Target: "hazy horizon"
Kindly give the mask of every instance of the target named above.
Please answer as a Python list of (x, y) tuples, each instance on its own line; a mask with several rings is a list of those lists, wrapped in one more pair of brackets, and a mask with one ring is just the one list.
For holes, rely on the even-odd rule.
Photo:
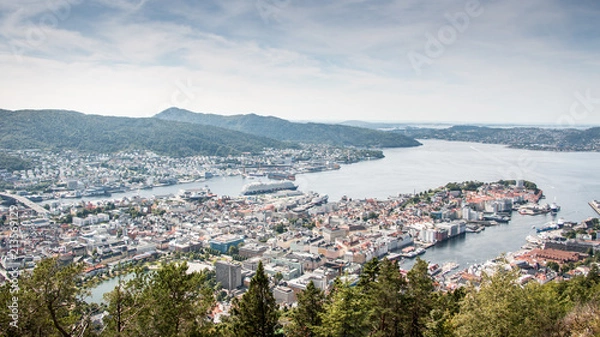
[[(533, 124), (502, 122), (475, 122), (453, 121), (423, 121), (415, 120), (409, 121), (395, 120), (370, 120), (366, 119), (360, 120), (343, 120), (321, 119), (317, 118), (313, 119), (290, 119), (272, 115), (263, 115), (259, 113), (252, 112), (236, 113), (228, 115), (211, 113), (212, 112), (195, 111), (182, 109), (194, 113), (225, 116), (236, 116), (253, 114), (262, 117), (274, 117), (279, 118), (296, 123), (312, 123), (354, 125), (355, 123), (360, 124), (370, 124), (373, 126), (380, 125), (389, 127), (398, 126), (408, 126), (430, 128), (441, 128), (453, 126), (482, 126), (502, 128), (521, 127), (553, 128), (560, 129), (569, 128), (582, 129), (596, 127), (600, 127), (600, 124), (578, 124), (566, 125), (554, 123), (546, 124), (539, 123)], [(82, 111), (52, 108), (44, 109), (17, 109), (13, 110), (0, 108), (0, 110), (5, 110), (14, 112), (23, 111), (66, 111), (80, 113), (86, 115), (91, 115), (113, 117), (138, 118), (152, 118), (165, 110), (146, 116), (122, 116), (95, 114)], [(181, 109), (176, 107), (170, 107), (172, 108)]]
[(537, 0), (524, 3), (467, 0), (425, 4), (419, 1), (372, 1), (350, 0), (331, 2), (280, 0), (247, 0), (194, 2), (187, 0), (164, 2), (153, 0), (29, 0), (18, 2), (0, 0), (0, 70), (4, 75), (0, 81), (0, 108), (12, 110), (31, 109), (58, 109), (113, 116), (150, 117), (171, 106), (198, 112), (226, 115), (250, 113), (302, 121), (335, 122), (353, 120), (393, 123), (431, 123), (501, 125), (537, 125), (561, 127), (600, 125), (600, 62), (597, 58), (600, 47), (599, 25), (600, 3), (589, 0), (576, 3)]

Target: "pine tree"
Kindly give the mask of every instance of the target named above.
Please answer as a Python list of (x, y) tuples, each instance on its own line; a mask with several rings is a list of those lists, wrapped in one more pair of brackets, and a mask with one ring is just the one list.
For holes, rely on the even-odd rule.
[(256, 274), (252, 279), (248, 290), (242, 297), (240, 301), (234, 305), (232, 310), (233, 330), (236, 336), (245, 337), (271, 337), (275, 336), (275, 329), (277, 325), (279, 313), (277, 307), (274, 297), (269, 287), (269, 281), (264, 271), (262, 262), (259, 263)]
[(564, 315), (565, 306), (559, 303), (557, 294), (551, 284), (543, 286), (533, 283), (524, 287), (517, 283), (519, 271), (508, 271), (499, 268), (491, 277), (485, 276), (479, 290), (471, 287), (461, 304), (460, 312), (452, 320), (455, 327), (455, 334), (459, 336), (474, 337), (513, 337), (556, 336), (557, 328), (556, 324)]
[(407, 274), (408, 282), (408, 287), (407, 292), (409, 305), (408, 310), (408, 324), (404, 335), (411, 337), (422, 337), (426, 329), (427, 322), (432, 306), (432, 296), (434, 288), (432, 279), (428, 273), (428, 262), (417, 258), (416, 263)]
[(144, 311), (148, 303), (143, 298), (143, 291), (147, 283), (146, 279), (149, 278), (141, 268), (136, 271), (136, 275), (134, 279), (128, 282), (124, 282), (120, 279), (114, 290), (104, 294), (104, 299), (108, 304), (107, 309), (108, 315), (104, 318), (105, 328), (103, 332), (103, 336), (131, 336), (135, 335), (136, 325), (140, 313)]
[(305, 290), (297, 295), (298, 307), (291, 313), (291, 322), (286, 328), (286, 336), (295, 337), (313, 337), (317, 335), (317, 328), (322, 324), (321, 316), (324, 310), (325, 296), (323, 291), (315, 287), (314, 283), (310, 281)]
[(361, 291), (359, 287), (352, 287), (347, 283), (341, 283), (336, 288), (335, 292), (331, 293), (328, 301), (325, 305), (322, 317), (322, 326), (317, 327), (318, 335), (324, 337), (363, 337), (369, 332), (368, 309), (365, 295)]
[(154, 273), (146, 273), (138, 271), (135, 277), (123, 287), (119, 286), (106, 296), (110, 315), (107, 321), (107, 334), (118, 336), (173, 336), (201, 334), (209, 328), (208, 313), (214, 303), (214, 299), (211, 288), (206, 285), (206, 274), (195, 272), (188, 275), (187, 271), (188, 267), (185, 262), (181, 264), (170, 263), (164, 265)]
[(358, 286), (365, 288), (370, 287), (377, 279), (379, 273), (380, 265), (380, 261), (375, 257), (369, 261), (364, 264), (361, 272), (359, 281)]
[[(83, 335), (89, 327), (89, 311), (82, 298), (87, 292), (81, 287), (77, 285), (83, 268), (82, 264), (70, 264), (66, 266), (61, 265), (56, 258), (41, 260), (31, 274), (25, 273), (20, 276), (18, 281), (19, 289), (18, 293), (11, 294), (9, 284), (5, 285), (0, 291), (0, 301), (2, 306), (0, 310), (2, 327), (0, 334), (23, 336), (59, 336), (66, 337)], [(18, 328), (3, 330), (9, 326), (6, 321), (10, 312), (6, 311), (14, 296), (18, 297)]]
[(371, 336), (402, 336), (404, 332), (406, 320), (404, 314), (407, 310), (407, 301), (405, 293), (407, 288), (407, 284), (404, 277), (400, 272), (397, 263), (384, 258), (379, 264), (378, 268), (379, 272), (375, 281), (363, 289), (368, 298), (367, 304), (370, 309)]

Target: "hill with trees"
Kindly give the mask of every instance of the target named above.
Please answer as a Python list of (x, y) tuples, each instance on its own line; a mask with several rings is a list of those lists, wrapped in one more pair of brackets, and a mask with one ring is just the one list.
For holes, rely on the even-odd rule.
[(21, 170), (30, 169), (31, 167), (31, 163), (16, 156), (1, 152), (0, 153), (0, 170), (5, 169), (9, 171)]
[(600, 127), (595, 127), (587, 129), (557, 129), (534, 127), (515, 127), (505, 128), (478, 126), (461, 125), (447, 128), (421, 128), (409, 127), (393, 131), (407, 136), (419, 139), (438, 139), (454, 141), (461, 141), (509, 145), (510, 147), (537, 150), (566, 151), (600, 151)]
[(279, 148), (294, 147), (295, 145), (213, 126), (192, 124), (173, 121), (160, 120), (155, 118), (135, 118), (88, 115), (72, 111), (54, 110), (24, 110), (16, 111), (0, 110), (0, 146), (5, 149), (76, 150), (90, 152), (110, 153), (125, 150), (149, 150), (163, 155), (178, 156), (201, 155), (214, 155), (223, 156), (245, 152), (259, 153), (265, 148)]
[(314, 123), (302, 123), (292, 122), (272, 116), (261, 116), (254, 114), (227, 116), (212, 114), (197, 113), (182, 109), (170, 108), (154, 116), (155, 119), (176, 121), (215, 126), (250, 134), (263, 136), (281, 141), (286, 141), (302, 143), (325, 144), (340, 146), (371, 147), (380, 148), (403, 147), (411, 147), (421, 145), (417, 140), (400, 134), (357, 127), (330, 124)]

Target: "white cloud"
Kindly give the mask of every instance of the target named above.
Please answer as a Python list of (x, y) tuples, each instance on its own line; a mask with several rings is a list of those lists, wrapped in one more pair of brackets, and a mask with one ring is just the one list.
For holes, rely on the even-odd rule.
[[(407, 120), (538, 123), (551, 123), (568, 110), (575, 93), (589, 88), (600, 97), (597, 45), (588, 42), (590, 27), (597, 26), (580, 18), (588, 14), (564, 7), (560, 2), (538, 1), (523, 3), (482, 1), (483, 14), (470, 18), (467, 29), (457, 33), (457, 39), (416, 73), (406, 55), (410, 50), (425, 54), (426, 33), (437, 35), (441, 27), (450, 24), (444, 14), (464, 11), (466, 1), (435, 3), (396, 1), (381, 2), (351, 1), (325, 3), (263, 0), (267, 5), (277, 3), (277, 20), (264, 20), (254, 1), (205, 2), (201, 4), (179, 1), (167, 4), (157, 1), (122, 0), (117, 2), (101, 0), (73, 6), (68, 17), (51, 27), (45, 27), (42, 43), (25, 47), (19, 60), (12, 54), (11, 43), (27, 41), (27, 31), (35, 28), (48, 7), (39, 3), (24, 10), (8, 1), (0, 1), (0, 22), (4, 38), (0, 40), (0, 97), (1, 108), (63, 108), (98, 114), (150, 116), (169, 106), (176, 105), (193, 110), (228, 114), (250, 112), (293, 119), (330, 119)], [(600, 123), (600, 116), (590, 115), (581, 123)]]

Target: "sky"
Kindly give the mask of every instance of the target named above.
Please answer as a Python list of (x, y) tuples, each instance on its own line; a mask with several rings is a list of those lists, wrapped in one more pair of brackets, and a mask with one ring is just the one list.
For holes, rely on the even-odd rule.
[(102, 115), (148, 117), (173, 106), (199, 112), (225, 114), (255, 113), (295, 120), (337, 121), (347, 120), (417, 122), (499, 123), (558, 125), (600, 125), (600, 2), (594, 0), (570, 1), (541, 0), (521, 1), (481, 0), (405, 1), (317, 0), (171, 0), (0, 0), (0, 109), (64, 109)]

